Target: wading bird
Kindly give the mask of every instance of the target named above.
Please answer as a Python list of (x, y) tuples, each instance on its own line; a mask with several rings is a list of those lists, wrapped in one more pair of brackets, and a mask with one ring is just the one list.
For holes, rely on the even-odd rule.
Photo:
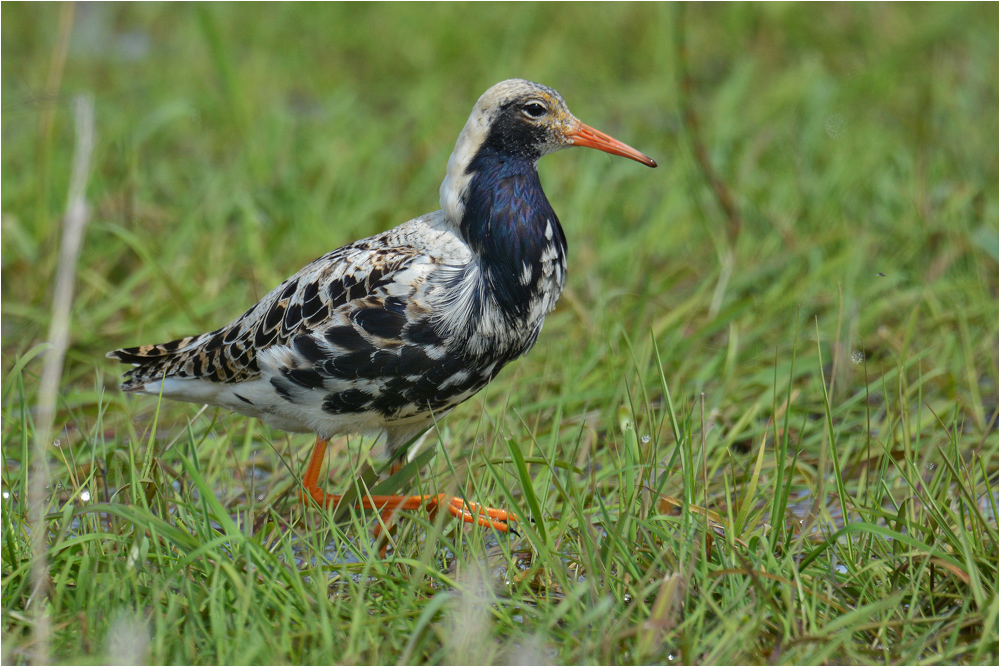
[[(329, 438), (339, 434), (385, 432), (381, 455), (396, 462), (405, 456), (407, 447), (438, 418), (482, 389), (508, 363), (526, 353), (537, 340), (546, 314), (555, 307), (565, 281), (567, 244), (560, 223), (542, 189), (535, 166), (540, 157), (570, 146), (590, 147), (656, 167), (648, 156), (576, 120), (557, 91), (533, 82), (513, 78), (494, 85), (477, 101), (450, 157), (440, 192), (441, 209), (328, 253), (290, 277), (234, 321), (214, 331), (169, 342), (115, 350), (106, 356), (135, 366), (123, 375), (122, 390), (220, 407), (260, 419), (283, 431), (316, 433), (317, 439), (303, 482), (303, 499), (334, 506), (342, 497), (325, 493), (317, 483)], [(514, 515), (444, 496), (369, 496), (362, 498), (361, 507), (383, 511), (444, 506), (456, 517), (506, 531)]]

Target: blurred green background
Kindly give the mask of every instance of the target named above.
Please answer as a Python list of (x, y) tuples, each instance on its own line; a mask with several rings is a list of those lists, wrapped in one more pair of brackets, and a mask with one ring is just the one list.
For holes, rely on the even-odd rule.
[[(29, 441), (41, 360), (10, 372), (46, 335), (74, 141), (72, 100), (82, 93), (95, 99), (97, 140), (87, 193), (91, 215), (78, 268), (70, 344), (56, 422), (76, 461), (102, 460), (110, 488), (127, 486), (132, 465), (123, 452), (146, 437), (157, 401), (121, 396), (107, 350), (209, 331), (236, 317), (281, 280), (326, 251), (438, 208), (438, 189), (453, 144), (479, 94), (502, 78), (527, 77), (558, 89), (578, 118), (657, 159), (656, 171), (591, 151), (566, 151), (540, 161), (541, 182), (569, 237), (568, 288), (533, 351), (447, 419), (439, 435), (479, 491), (492, 487), (475, 444), (499, 434), (527, 450), (551, 442), (551, 455), (593, 472), (574, 482), (589, 518), (598, 499), (620, 493), (621, 443), (641, 432), (653, 436), (650, 458), (663, 465), (677, 441), (664, 415), (661, 369), (691, 442), (706, 442), (707, 506), (724, 514), (739, 483), (758, 482), (748, 450), (768, 442), (760, 489), (769, 489), (787, 461), (771, 460), (778, 397), (791, 396), (791, 442), (799, 453), (790, 491), (826, 526), (840, 526), (847, 491), (862, 500), (874, 471), (917, 525), (945, 525), (922, 514), (932, 492), (946, 507), (954, 480), (941, 464), (945, 449), (983, 473), (964, 478), (972, 504), (996, 527), (998, 352), (998, 9), (997, 3), (743, 4), (56, 4), (4, 2), (2, 13), (2, 329), (4, 493), (23, 477), (21, 446)], [(866, 613), (846, 620), (836, 604), (776, 623), (792, 634), (830, 631), (831, 643), (785, 644), (787, 662), (969, 660), (960, 641), (942, 650), (938, 632), (979, 627), (977, 661), (996, 656), (996, 543), (966, 527), (961, 510), (945, 550), (980, 539), (967, 570), (984, 572), (943, 607), (895, 604), (902, 634), (871, 639)], [(638, 650), (633, 629), (645, 616), (643, 578), (632, 580), (591, 631), (603, 583), (590, 576), (594, 591), (566, 606), (538, 597), (539, 641), (565, 661), (665, 661), (668, 654)], [(251, 460), (274, 471), (264, 489), (277, 513), (293, 512), (295, 483), (274, 452), (298, 467), (310, 438), (283, 436), (235, 416), (208, 413), (195, 422), (202, 472), (230, 508), (244, 506), (234, 469)], [(686, 605), (706, 605), (676, 629), (696, 658), (733, 663), (771, 660), (783, 645), (768, 603), (736, 588), (717, 599), (690, 586)], [(332, 634), (295, 617), (316, 634), (229, 643), (191, 623), (181, 601), (157, 622), (151, 661), (317, 661)], [(342, 660), (397, 662), (405, 637), (379, 624), (356, 625)], [(162, 444), (183, 435), (196, 407), (172, 404), (160, 412), (154, 463), (182, 468)], [(557, 541), (590, 531), (548, 486), (546, 470), (534, 476), (546, 517), (560, 517)], [(408, 629), (423, 612), (421, 599), (392, 585), (358, 597), (377, 621), (383, 593), (412, 606), (391, 621)], [(843, 592), (839, 560), (819, 565), (848, 608), (885, 602), (878, 583)], [(692, 501), (692, 473), (666, 467), (662, 491)], [(647, 548), (640, 542), (602, 548), (618, 574)], [(642, 572), (658, 582), (675, 552), (663, 536)], [(66, 504), (80, 495), (75, 474), (99, 484), (68, 463), (55, 473)], [(76, 589), (59, 588), (56, 620), (75, 627)], [(474, 660), (443, 640), (413, 660)], [(5, 570), (5, 627), (28, 633), (6, 613), (24, 601)], [(738, 538), (769, 529), (751, 485), (753, 515)], [(802, 559), (790, 549), (776, 567), (767, 553), (748, 553), (782, 575)], [(60, 629), (63, 655), (75, 655), (84, 640)], [(134, 604), (81, 593), (90, 609)], [(205, 580), (195, 573), (185, 594), (196, 605)], [(914, 600), (939, 592), (914, 574)], [(17, 551), (5, 523), (5, 559)], [(844, 475), (833, 474), (830, 437)], [(188, 642), (169, 642), (175, 621)], [(883, 556), (895, 568), (895, 546)]]

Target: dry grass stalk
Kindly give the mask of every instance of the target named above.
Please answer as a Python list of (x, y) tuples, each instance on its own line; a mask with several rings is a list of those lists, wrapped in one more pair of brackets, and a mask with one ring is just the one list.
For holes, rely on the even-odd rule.
[(74, 101), (76, 141), (59, 257), (48, 337), (50, 348), (45, 355), (38, 396), (36, 432), (29, 496), (33, 556), (31, 596), (28, 603), (34, 612), (35, 664), (47, 664), (49, 660), (48, 650), (50, 630), (45, 599), (48, 577), (45, 517), (50, 479), (47, 461), (47, 448), (52, 439), (58, 393), (65, 355), (69, 342), (71, 310), (77, 262), (89, 213), (85, 197), (94, 143), (94, 105), (91, 96), (80, 95)]

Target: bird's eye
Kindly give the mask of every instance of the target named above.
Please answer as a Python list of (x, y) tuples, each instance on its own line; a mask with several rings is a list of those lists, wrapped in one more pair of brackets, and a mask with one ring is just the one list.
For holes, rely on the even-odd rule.
[(525, 104), (522, 108), (523, 112), (530, 117), (536, 119), (541, 117), (546, 113), (546, 109), (543, 105), (536, 102), (532, 102)]

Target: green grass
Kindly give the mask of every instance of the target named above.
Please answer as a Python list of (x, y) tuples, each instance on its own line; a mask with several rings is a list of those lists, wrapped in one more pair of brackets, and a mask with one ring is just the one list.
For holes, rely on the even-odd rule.
[[(318, 663), (998, 663), (998, 465), (998, 20), (996, 4), (659, 6), (655, 5), (78, 5), (61, 75), (53, 76), (60, 5), (2, 4), (2, 659), (9, 664), (31, 659), (40, 604), (50, 620), (49, 652), (58, 662)], [(533, 351), (437, 426), (412, 489), (452, 491), (532, 517), (508, 537), (418, 513), (401, 519), (387, 559), (372, 557), (371, 515), (342, 522), (297, 502), (297, 482), (312, 442), (230, 414), (120, 394), (109, 348), (167, 340), (220, 326), (321, 252), (434, 209), (448, 155), (474, 101), (490, 84), (514, 75), (556, 86), (578, 117), (656, 158), (657, 171), (587, 150), (545, 157), (540, 176), (571, 244), (568, 287)], [(41, 365), (73, 148), (72, 95), (94, 94), (98, 140), (87, 194), (92, 213), (76, 276), (71, 339), (59, 394), (58, 447), (49, 446), (48, 596), (31, 600), (27, 478)], [(331, 447), (329, 487), (348, 489), (361, 441), (352, 437)], [(700, 146), (739, 218), (739, 234), (697, 160)]]

